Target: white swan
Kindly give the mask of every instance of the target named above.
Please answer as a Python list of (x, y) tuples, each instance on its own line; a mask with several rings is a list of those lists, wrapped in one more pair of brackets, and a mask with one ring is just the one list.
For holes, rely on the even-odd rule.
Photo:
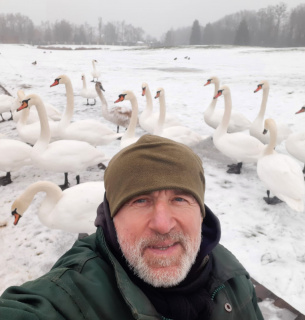
[(72, 187), (63, 191), (55, 184), (49, 181), (39, 181), (29, 185), (17, 199), (13, 203), (11, 207), (12, 214), (15, 218), (14, 224), (16, 225), (25, 212), (29, 207), (32, 202), (35, 195), (40, 192), (44, 192), (46, 194), (38, 210), (38, 215), (40, 222), (49, 228), (63, 230), (69, 232), (82, 233), (86, 233), (90, 234), (96, 231), (94, 223), (96, 216), (96, 212), (105, 191), (103, 182), (86, 182)]
[(102, 72), (96, 69), (96, 65), (94, 64), (98, 63), (98, 61), (94, 59), (95, 60), (92, 60), (93, 71), (91, 72), (93, 79), (91, 82), (95, 82), (94, 78), (95, 80), (95, 77), (97, 82), (99, 77), (100, 77), (101, 73)]
[[(20, 105), (25, 95), (24, 91), (20, 88), (17, 92), (17, 97), (14, 104), (12, 108), (13, 114), (13, 121), (18, 122), (24, 112), (26, 112), (27, 116), (26, 120), (26, 124), (30, 124), (36, 122), (40, 121), (39, 120), (38, 114), (35, 108), (31, 108), (28, 112), (29, 108), (21, 112), (17, 112), (16, 110)], [(48, 119), (55, 121), (60, 121), (62, 116), (61, 112), (55, 107), (51, 104), (47, 102), (44, 102), (47, 113)]]
[(222, 86), (215, 97), (215, 99), (222, 95), (224, 96), (225, 108), (224, 114), (222, 120), (220, 124), (215, 131), (213, 135), (213, 141), (216, 148), (222, 153), (236, 162), (237, 162), (237, 167), (232, 167), (226, 172), (239, 174), (243, 162), (248, 163), (258, 162), (257, 161), (261, 154), (264, 148), (264, 144), (257, 139), (251, 136), (241, 132), (227, 133), (227, 130), (230, 118), (232, 106), (232, 102), (230, 90), (228, 86)]
[(127, 90), (118, 96), (120, 97), (113, 103), (117, 103), (125, 100), (129, 100), (131, 104), (132, 108), (132, 113), (129, 125), (127, 129), (123, 135), (120, 143), (120, 147), (121, 149), (135, 142), (140, 138), (136, 136), (135, 135), (135, 130), (137, 125), (138, 119), (138, 103), (136, 97), (132, 91)]
[(102, 91), (105, 91), (102, 86), (101, 82), (96, 82), (95, 86), (96, 90), (97, 93), (101, 101), (102, 107), (102, 114), (105, 119), (117, 125), (117, 134), (119, 131), (119, 126), (123, 126), (123, 127), (127, 128), (129, 124), (132, 112), (132, 110), (128, 108), (124, 107), (112, 107), (109, 111), (108, 108), (108, 104), (106, 100)]
[[(255, 93), (262, 89), (263, 91), (262, 99), (261, 104), (260, 110), (256, 118), (251, 125), (249, 130), (250, 134), (251, 135), (255, 137), (265, 144), (268, 144), (269, 140), (269, 132), (265, 135), (263, 134), (264, 126), (264, 118), (267, 105), (267, 103), (269, 92), (269, 88), (270, 88), (268, 80), (264, 80), (259, 83), (256, 90), (254, 91)], [(278, 145), (279, 144), (289, 136), (292, 132), (288, 127), (288, 126), (282, 123), (278, 123), (277, 126), (277, 139), (276, 144)]]
[(86, 119), (77, 121), (70, 123), (73, 115), (74, 109), (74, 97), (72, 84), (70, 78), (66, 75), (60, 75), (54, 82), (51, 87), (61, 84), (65, 84), (66, 94), (66, 108), (65, 113), (58, 125), (58, 136), (62, 139), (71, 140), (75, 140), (84, 141), (89, 143), (94, 146), (103, 145), (110, 143), (120, 138), (124, 134), (115, 132), (105, 125), (100, 122), (93, 119)]
[[(300, 161), (304, 164), (303, 173), (305, 173), (305, 130), (302, 130), (304, 131), (293, 133), (291, 133), (286, 140), (285, 143), (286, 150), (294, 157)], [(297, 114), (303, 112), (302, 109), (300, 111), (296, 112)], [(304, 110), (305, 112), (305, 106), (304, 108), (303, 106)]]
[(260, 179), (268, 189), (266, 202), (271, 204), (272, 200), (269, 196), (269, 191), (270, 191), (281, 200), (286, 202), (293, 210), (300, 212), (304, 211), (305, 188), (303, 175), (301, 167), (294, 159), (287, 155), (277, 153), (274, 149), (276, 145), (276, 141), (277, 129), (275, 121), (272, 119), (267, 119), (266, 118), (264, 128), (270, 132), (269, 144), (266, 146), (262, 155), (257, 162), (257, 173)]
[(88, 88), (87, 86), (85, 74), (82, 74), (81, 78), (83, 83), (83, 87), (80, 93), (80, 95), (86, 99), (87, 99), (87, 104), (85, 105), (89, 105), (89, 99), (93, 99), (94, 101), (95, 102), (91, 105), (95, 105), (96, 103), (96, 99), (97, 95), (96, 91), (92, 88)]
[(12, 182), (11, 177), (11, 172), (18, 171), (21, 167), (26, 166), (31, 164), (31, 156), (30, 156), (32, 149), (31, 147), (23, 142), (16, 140), (10, 139), (4, 138), (6, 137), (1, 137), (0, 142), (0, 155), (1, 153), (0, 162), (0, 171), (3, 171), (7, 173), (6, 176), (0, 178), (0, 185), (4, 186)]
[(43, 102), (39, 96), (35, 94), (31, 94), (26, 96), (21, 105), (17, 110), (19, 111), (25, 108), (35, 105), (37, 109), (41, 126), (41, 133), (39, 138), (32, 149), (31, 155), (32, 163), (38, 167), (45, 170), (65, 173), (65, 184), (61, 187), (65, 188), (68, 187), (68, 172), (73, 172), (77, 174), (77, 183), (80, 183), (79, 174), (80, 172), (86, 170), (87, 167), (101, 163), (105, 160), (105, 155), (94, 147), (86, 142), (73, 140), (61, 140), (50, 143), (50, 130)]
[(170, 139), (171, 139), (189, 146), (193, 146), (201, 141), (206, 139), (208, 136), (202, 136), (196, 132), (184, 126), (178, 125), (180, 126), (174, 126), (165, 128), (163, 127), (165, 116), (166, 111), (165, 104), (165, 92), (163, 88), (158, 88), (155, 98), (159, 98), (160, 110), (160, 114), (158, 123), (155, 129), (154, 134)]
[[(142, 128), (146, 131), (152, 134), (153, 134), (159, 120), (159, 116), (160, 112), (153, 113), (153, 102), (151, 92), (147, 83), (143, 81), (142, 86), (142, 96), (146, 96), (146, 107), (139, 117), (139, 123)], [(181, 125), (180, 121), (177, 118), (177, 116), (172, 114), (166, 113), (166, 116), (163, 127), (166, 128), (168, 127)], [(163, 107), (165, 108), (165, 104)]]
[(0, 114), (1, 118), (0, 122), (6, 121), (5, 120), (3, 117), (2, 113), (9, 112), (11, 113), (11, 117), (7, 120), (11, 120), (13, 119), (12, 112), (12, 106), (13, 106), (15, 102), (15, 98), (9, 95), (5, 94), (1, 94), (0, 97)]
[[(214, 76), (209, 78), (204, 86), (206, 86), (210, 84), (214, 84), (214, 94), (211, 102), (208, 107), (204, 112), (204, 120), (206, 124), (215, 129), (217, 128), (221, 121), (224, 113), (224, 109), (214, 108), (216, 107), (217, 99), (214, 99), (214, 97), (218, 92), (220, 84), (219, 77)], [(232, 110), (227, 132), (231, 133), (234, 132), (238, 132), (243, 131), (249, 129), (251, 123), (243, 114), (236, 112)]]

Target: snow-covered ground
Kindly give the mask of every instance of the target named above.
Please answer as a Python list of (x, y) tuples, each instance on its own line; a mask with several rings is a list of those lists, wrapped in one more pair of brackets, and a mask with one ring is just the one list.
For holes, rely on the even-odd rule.
[[(203, 113), (211, 101), (214, 90), (212, 85), (204, 87), (207, 79), (216, 74), (222, 83), (230, 86), (234, 110), (241, 112), (252, 122), (257, 115), (263, 92), (253, 93), (260, 81), (266, 79), (270, 82), (270, 92), (266, 116), (287, 124), (294, 133), (304, 130), (305, 114), (294, 115), (305, 102), (305, 48), (281, 49), (243, 47), (188, 47), (165, 49), (153, 49), (137, 47), (100, 47), (101, 50), (63, 50), (41, 49), (25, 45), (0, 45), (0, 83), (15, 97), (18, 89), (23, 89), (26, 93), (36, 93), (63, 111), (66, 101), (64, 86), (50, 87), (56, 77), (65, 73), (72, 79), (75, 95), (74, 120), (89, 118), (98, 119), (114, 130), (115, 126), (102, 118), (100, 101), (94, 106), (85, 106), (85, 99), (79, 95), (82, 85), (81, 74), (86, 73), (89, 86), (94, 86), (91, 82), (92, 58), (98, 61), (97, 68), (103, 72), (101, 78), (105, 91), (105, 95), (110, 107), (123, 90), (132, 90), (137, 96), (140, 112), (144, 109), (145, 103), (141, 88), (142, 82), (147, 81), (154, 97), (157, 87), (165, 88), (168, 112), (175, 113), (184, 124), (203, 135), (213, 135), (213, 129), (207, 126), (203, 120)], [(222, 227), (221, 243), (231, 250), (250, 272), (251, 276), (303, 313), (305, 313), (305, 248), (304, 244), (305, 226), (305, 212), (295, 212), (284, 203), (273, 206), (267, 205), (263, 199), (267, 191), (257, 175), (255, 164), (245, 164), (240, 175), (226, 174), (227, 166), (231, 161), (214, 148), (212, 140), (208, 139), (193, 148), (202, 158), (206, 176), (206, 194), (205, 201), (220, 219)], [(63, 174), (52, 173), (30, 166), (12, 174), (13, 183), (0, 189), (0, 219), (6, 225), (0, 229), (0, 292), (10, 285), (17, 285), (36, 278), (49, 270), (61, 254), (71, 247), (78, 235), (58, 230), (51, 230), (41, 224), (36, 214), (43, 197), (42, 193), (36, 196), (32, 204), (17, 226), (12, 225), (11, 204), (29, 184), (41, 180), (49, 180), (61, 185), (63, 181)], [(0, 122), (0, 133), (14, 139), (19, 139), (15, 121)], [(94, 166), (81, 174), (81, 182), (103, 180), (103, 172)], [(106, 146), (97, 147), (111, 158), (119, 149), (119, 140)], [(280, 319), (273, 310), (268, 316), (269, 309), (266, 305), (265, 319)], [(283, 143), (276, 148), (278, 152), (287, 153)], [(223, 99), (219, 98), (217, 108), (223, 108)], [(145, 134), (141, 128), (137, 128), (137, 135)], [(159, 107), (158, 101), (154, 100), (154, 109)], [(129, 106), (128, 100), (119, 105)], [(76, 184), (71, 174), (71, 185)], [(38, 65), (31, 65), (36, 60)], [(3, 114), (7, 119), (10, 114)]]

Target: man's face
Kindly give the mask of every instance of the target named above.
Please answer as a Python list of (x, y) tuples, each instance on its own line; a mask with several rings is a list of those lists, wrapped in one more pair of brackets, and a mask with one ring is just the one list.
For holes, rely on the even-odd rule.
[(131, 267), (138, 276), (146, 282), (156, 287), (168, 287), (176, 285), (182, 281), (188, 273), (196, 258), (201, 242), (201, 230), (202, 216), (200, 211), (200, 207), (193, 196), (182, 191), (176, 190), (161, 190), (135, 197), (124, 205), (114, 217), (114, 222), (120, 247), (126, 259)]

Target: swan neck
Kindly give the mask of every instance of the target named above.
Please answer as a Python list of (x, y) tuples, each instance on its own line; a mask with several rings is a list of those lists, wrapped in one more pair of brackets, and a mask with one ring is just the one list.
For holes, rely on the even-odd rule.
[(166, 114), (165, 97), (164, 92), (161, 96), (160, 94), (159, 100), (160, 108), (158, 122), (156, 128), (154, 128), (154, 134), (158, 135), (159, 134), (162, 132), (165, 120)]
[(102, 91), (103, 90), (98, 90), (97, 93), (101, 101), (102, 109), (102, 113), (103, 117), (107, 116), (109, 113), (108, 108), (108, 104), (106, 100)]
[(221, 122), (216, 131), (227, 132), (227, 131), (229, 124), (231, 114), (232, 106), (232, 102), (231, 95), (228, 91), (228, 93), (224, 95), (224, 101), (225, 107), (223, 117)]
[(33, 148), (36, 150), (38, 149), (41, 151), (45, 149), (46, 149), (51, 137), (50, 128), (46, 111), (45, 107), (42, 100), (41, 99), (37, 97), (35, 101), (35, 105), (39, 116), (41, 130), (40, 131), (40, 135)]
[(258, 116), (260, 118), (264, 118), (265, 113), (266, 109), (267, 103), (269, 92), (269, 88), (264, 88), (263, 91), (261, 105), (260, 110)]
[(272, 124), (269, 129), (270, 136), (269, 137), (269, 142), (267, 146), (265, 147), (264, 154), (266, 155), (271, 154), (273, 153), (276, 146), (277, 134), (277, 129), (276, 125)]
[(136, 97), (132, 97), (130, 100), (132, 108), (132, 114), (131, 116), (129, 125), (122, 139), (125, 138), (129, 138), (134, 137), (138, 119), (138, 103)]
[(145, 92), (146, 98), (146, 112), (147, 110), (148, 114), (151, 114), (153, 111), (153, 102), (151, 92), (149, 88), (147, 87)]
[(67, 81), (65, 84), (66, 94), (66, 106), (65, 111), (60, 121), (59, 126), (60, 129), (64, 129), (69, 125), (71, 120), (73, 116), (74, 110), (74, 98), (73, 89), (71, 81)]

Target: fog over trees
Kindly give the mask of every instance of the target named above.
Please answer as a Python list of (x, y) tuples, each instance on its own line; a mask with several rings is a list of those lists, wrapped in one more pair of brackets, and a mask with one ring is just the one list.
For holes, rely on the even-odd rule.
[(281, 3), (255, 11), (240, 11), (234, 14), (228, 15), (217, 21), (203, 26), (199, 24), (200, 16), (194, 21), (192, 25), (174, 30), (165, 31), (164, 35), (158, 40), (146, 34), (142, 28), (135, 27), (123, 21), (103, 23), (102, 17), (98, 18), (96, 28), (88, 24), (76, 25), (64, 20), (54, 22), (44, 21), (38, 26), (34, 25), (31, 19), (20, 14), (0, 14), (0, 43), (25, 43), (37, 45), (58, 44), (74, 44), (83, 45), (87, 44), (128, 45), (134, 45), (142, 43), (165, 46), (194, 45), (235, 45), (266, 46), (270, 47), (305, 46), (305, 3), (288, 11), (287, 4)]

